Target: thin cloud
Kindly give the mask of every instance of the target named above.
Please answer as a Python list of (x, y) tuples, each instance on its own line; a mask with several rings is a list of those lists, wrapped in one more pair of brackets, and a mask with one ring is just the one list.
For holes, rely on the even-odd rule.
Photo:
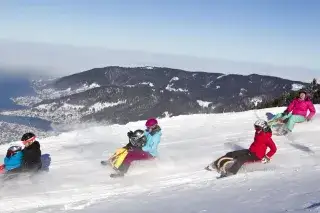
[(319, 77), (320, 71), (297, 67), (289, 67), (247, 62), (238, 62), (220, 59), (200, 58), (191, 56), (175, 55), (151, 53), (135, 51), (119, 50), (113, 50), (95, 47), (79, 47), (68, 45), (47, 44), (43, 43), (19, 42), (3, 40), (0, 43), (0, 65), (2, 72), (10, 68), (12, 72), (33, 72), (38, 74), (47, 75), (58, 77), (75, 73), (98, 67), (113, 66), (156, 66), (176, 68), (192, 71), (198, 71), (213, 72), (231, 74), (243, 74), (245, 75), (254, 73), (266, 75), (271, 75), (294, 80), (308, 81), (315, 77)]

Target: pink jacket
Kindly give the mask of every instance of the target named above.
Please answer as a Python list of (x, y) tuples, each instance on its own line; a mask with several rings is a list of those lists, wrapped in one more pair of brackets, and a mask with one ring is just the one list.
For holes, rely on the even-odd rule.
[[(294, 99), (287, 108), (288, 113), (292, 112), (293, 115), (300, 115), (305, 117), (309, 119), (311, 119), (314, 115), (316, 112), (315, 108), (313, 104), (309, 98), (308, 97), (304, 100), (302, 100), (298, 98)], [(310, 112), (308, 116), (307, 117), (307, 113), (308, 109)]]

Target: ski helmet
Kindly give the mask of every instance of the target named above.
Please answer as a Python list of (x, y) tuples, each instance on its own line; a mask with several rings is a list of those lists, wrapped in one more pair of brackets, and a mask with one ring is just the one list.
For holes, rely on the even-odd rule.
[(129, 139), (130, 143), (135, 147), (143, 147), (146, 143), (147, 139), (145, 135), (144, 136), (144, 131), (139, 129), (137, 130), (135, 130), (132, 135)]
[(267, 130), (268, 132), (269, 127), (268, 123), (264, 120), (260, 119), (258, 120), (254, 123), (254, 126), (257, 131), (257, 129), (261, 130), (260, 129), (266, 132)]
[(23, 144), (27, 146), (29, 143), (29, 145), (33, 143), (36, 139), (36, 135), (34, 133), (30, 132), (27, 132), (29, 133), (25, 133), (22, 137), (21, 140)]
[(148, 128), (150, 128), (158, 124), (158, 122), (155, 118), (151, 118), (147, 120), (145, 126)]
[(17, 152), (22, 150), (22, 147), (20, 146), (15, 145), (10, 147), (9, 147), (7, 151), (6, 157), (8, 157), (8, 158), (16, 154)]

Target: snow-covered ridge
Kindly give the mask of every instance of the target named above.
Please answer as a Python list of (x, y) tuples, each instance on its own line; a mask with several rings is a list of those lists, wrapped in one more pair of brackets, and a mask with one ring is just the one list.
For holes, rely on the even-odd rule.
[(227, 74), (223, 74), (223, 75), (218, 76), (217, 79), (220, 79), (226, 76), (227, 76)]
[[(227, 152), (242, 148), (248, 148), (254, 137), (253, 123), (260, 117), (265, 119), (266, 112), (273, 113), (282, 112), (285, 108), (272, 108), (267, 109), (235, 113), (186, 115), (182, 116), (167, 117), (159, 120), (163, 133), (159, 147), (159, 157), (152, 161), (134, 162), (127, 175), (120, 179), (109, 179), (112, 169), (100, 166), (100, 160), (105, 160), (117, 149), (128, 143), (127, 131), (144, 128), (145, 120), (129, 123), (125, 125), (95, 126), (45, 138), (39, 138), (43, 153), (50, 153), (52, 158), (52, 164), (49, 172), (31, 177), (25, 177), (4, 183), (0, 189), (2, 196), (0, 200), (0, 213), (19, 212), (23, 213), (42, 212), (69, 213), (75, 211), (79, 213), (96, 213), (109, 212), (126, 213), (151, 212), (155, 213), (174, 212), (180, 208), (185, 213), (211, 213), (221, 209), (225, 212), (267, 213), (274, 212), (294, 212), (301, 213), (318, 211), (320, 193), (317, 187), (319, 181), (320, 169), (319, 157), (320, 145), (314, 138), (320, 137), (320, 120), (318, 115), (310, 122), (296, 124), (292, 137), (272, 136), (278, 148), (277, 152), (268, 164), (255, 167), (246, 166), (235, 176), (224, 179), (216, 179), (217, 173), (204, 170), (205, 166)], [(1, 155), (5, 153), (9, 146), (3, 144), (0, 148)], [(316, 109), (320, 112), (320, 106), (316, 104)]]

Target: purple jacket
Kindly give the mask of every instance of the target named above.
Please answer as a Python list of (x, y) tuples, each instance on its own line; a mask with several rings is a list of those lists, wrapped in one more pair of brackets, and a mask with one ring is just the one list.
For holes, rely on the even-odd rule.
[[(313, 104), (309, 98), (307, 96), (305, 100), (302, 100), (299, 98), (294, 99), (287, 108), (288, 113), (292, 112), (293, 115), (300, 115), (305, 117), (309, 119), (311, 119), (314, 115), (316, 112), (315, 108)], [(307, 115), (308, 109), (310, 112), (308, 116)]]

